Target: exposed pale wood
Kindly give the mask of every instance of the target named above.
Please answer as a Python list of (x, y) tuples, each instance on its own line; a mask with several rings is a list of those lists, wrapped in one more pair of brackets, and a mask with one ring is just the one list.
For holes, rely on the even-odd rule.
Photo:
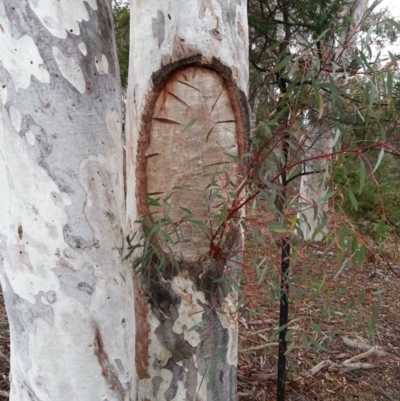
[[(204, 222), (201, 230), (194, 230), (190, 223), (179, 224), (183, 238), (170, 233), (172, 238), (179, 243), (172, 248), (178, 257), (188, 262), (194, 262), (209, 250), (210, 228), (216, 229), (216, 224), (212, 216), (219, 213), (220, 205), (229, 199), (229, 195), (234, 189), (238, 167), (226, 154), (238, 155), (235, 116), (223, 78), (216, 72), (205, 68), (189, 67), (172, 75), (161, 91), (154, 109), (149, 145), (146, 152), (147, 162), (147, 188), (148, 196), (164, 199), (168, 198), (168, 207), (150, 207), (153, 220), (167, 215), (175, 222), (179, 222), (182, 217), (188, 214), (181, 207), (191, 210), (193, 218)], [(210, 205), (210, 199), (215, 192), (219, 195)], [(181, 189), (173, 190), (178, 185)]]

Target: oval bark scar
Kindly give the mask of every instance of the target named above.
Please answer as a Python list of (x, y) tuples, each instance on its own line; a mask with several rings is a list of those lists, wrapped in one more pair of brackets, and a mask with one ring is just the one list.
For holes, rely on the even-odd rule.
[[(226, 201), (237, 180), (238, 167), (228, 155), (239, 156), (239, 148), (237, 138), (237, 123), (226, 82), (217, 72), (206, 68), (192, 66), (176, 72), (169, 77), (159, 93), (152, 116), (149, 142), (146, 152), (147, 195), (154, 198), (169, 199), (162, 208), (151, 206), (148, 211), (152, 214), (154, 220), (161, 217), (165, 212), (176, 223), (187, 213), (182, 208), (190, 209), (194, 219), (206, 222), (210, 215), (218, 214), (220, 205)], [(172, 250), (180, 257), (189, 262), (195, 261), (209, 250), (209, 234), (192, 228), (189, 222), (180, 224), (182, 237), (170, 235), (176, 243)], [(173, 190), (174, 186), (182, 189)]]

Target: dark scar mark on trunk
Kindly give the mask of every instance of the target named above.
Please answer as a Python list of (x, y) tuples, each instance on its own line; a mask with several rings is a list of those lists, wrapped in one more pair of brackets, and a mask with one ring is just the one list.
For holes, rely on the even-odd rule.
[(190, 88), (195, 90), (199, 92), (203, 92), (201, 90), (183, 81), (179, 80), (176, 81), (186, 86), (190, 87)]
[(211, 109), (210, 115), (212, 113), (221, 96), (224, 91), (223, 89), (222, 89), (219, 94), (214, 103)]
[(104, 345), (100, 331), (98, 327), (95, 328), (94, 351), (102, 370), (102, 375), (107, 382), (110, 389), (116, 393), (118, 400), (123, 401), (125, 398), (125, 394), (126, 392), (122, 384), (119, 380), (116, 371), (115, 367), (110, 363), (108, 356), (104, 348)]
[(148, 158), (149, 160), (149, 158), (161, 155), (161, 153), (153, 153), (145, 156), (147, 160)]
[(190, 108), (191, 108), (186, 102), (173, 93), (169, 91), (166, 91), (169, 95), (182, 104)]
[(163, 123), (170, 124), (182, 125), (182, 124), (176, 121), (165, 118), (160, 118), (154, 117), (153, 120)]

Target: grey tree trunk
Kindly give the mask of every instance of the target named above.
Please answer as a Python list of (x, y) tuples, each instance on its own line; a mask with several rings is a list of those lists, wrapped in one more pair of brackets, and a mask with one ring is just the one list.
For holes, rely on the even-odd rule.
[(132, 275), (128, 265), (122, 262), (124, 238), (124, 205), (119, 74), (114, 44), (110, 2), (103, 0), (67, 0), (55, 2), (50, 0), (0, 0), (0, 278), (10, 324), (11, 344), (11, 401), (136, 400), (134, 350), (135, 321)]
[(137, 278), (136, 314), (138, 322), (136, 347), (138, 380), (138, 400), (236, 400), (237, 330), (236, 314), (237, 294), (231, 281), (236, 279), (241, 239), (237, 229), (237, 214), (235, 224), (227, 223), (223, 214), (241, 193), (235, 190), (241, 180), (242, 167), (232, 160), (244, 154), (245, 137), (249, 129), (249, 111), (247, 103), (248, 79), (248, 49), (246, 1), (188, 0), (184, 2), (161, 2), (157, 0), (132, 0), (131, 5), (131, 51), (127, 109), (127, 218), (131, 233), (136, 231), (135, 220), (146, 219), (153, 228), (164, 219), (170, 219), (169, 226), (161, 224), (153, 236), (153, 245), (160, 250), (143, 267), (145, 273)]
[[(303, 172), (308, 174), (301, 176), (300, 191), (300, 199), (308, 204), (305, 209), (299, 213), (300, 227), (305, 239), (318, 241), (322, 240), (327, 229), (325, 222), (329, 204), (326, 198), (327, 192), (327, 183), (329, 179), (329, 166), (330, 162), (328, 158), (316, 159), (322, 155), (329, 155), (332, 151), (333, 142), (332, 137), (332, 130), (328, 124), (313, 121), (307, 135), (307, 139), (304, 145), (305, 151), (305, 159), (312, 159), (303, 165)], [(342, 21), (351, 20), (348, 28), (341, 33), (339, 43), (335, 43), (335, 39), (331, 38), (323, 45), (328, 58), (327, 65), (333, 70), (322, 77), (329, 82), (328, 74), (337, 82), (347, 73), (346, 69), (352, 60), (352, 51), (356, 50), (362, 21), (380, 4), (382, 0), (375, 0), (368, 9), (368, 0), (354, 0), (345, 6), (343, 12), (338, 16)], [(324, 99), (324, 109), (327, 114), (332, 107), (329, 99)], [(337, 67), (345, 67), (345, 72), (335, 73)]]

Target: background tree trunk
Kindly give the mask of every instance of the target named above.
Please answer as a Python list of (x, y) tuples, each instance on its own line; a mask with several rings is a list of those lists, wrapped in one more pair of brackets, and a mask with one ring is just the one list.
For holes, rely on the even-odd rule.
[[(306, 151), (304, 158), (311, 160), (303, 164), (303, 173), (300, 184), (300, 200), (308, 203), (305, 209), (299, 214), (301, 230), (305, 239), (318, 241), (322, 240), (327, 229), (326, 224), (326, 217), (329, 207), (329, 202), (326, 198), (328, 191), (328, 182), (330, 174), (330, 158), (316, 159), (322, 155), (327, 155), (331, 153), (333, 144), (332, 135), (333, 128), (328, 124), (321, 121), (320, 123), (313, 121), (304, 145)], [(368, 0), (356, 0), (345, 6), (343, 11), (339, 16), (347, 28), (343, 28), (337, 44), (333, 32), (322, 45), (323, 53), (323, 62), (327, 71), (332, 71), (321, 75), (322, 81), (329, 81), (329, 75), (335, 80), (346, 78), (346, 82), (351, 69), (352, 52), (357, 50), (357, 41), (359, 37), (360, 26), (363, 20), (381, 1), (375, 1), (368, 10)], [(329, 97), (323, 101), (321, 96), (320, 101), (324, 102), (325, 113), (329, 113), (331, 102)], [(336, 73), (336, 69), (342, 72)]]
[(122, 260), (124, 237), (124, 206), (119, 75), (115, 51), (110, 1), (89, 0), (49, 1), (7, 0), (0, 3), (0, 275), (11, 331), (11, 400), (71, 401), (90, 400), (133, 400), (135, 391), (133, 287), (131, 271)]
[[(236, 400), (237, 329), (236, 312), (237, 293), (227, 283), (238, 271), (237, 254), (240, 240), (235, 225), (224, 224), (220, 204), (229, 204), (236, 186), (240, 180), (241, 168), (231, 160), (243, 155), (245, 135), (249, 128), (249, 114), (247, 102), (248, 80), (248, 46), (246, 5), (245, 1), (197, 0), (161, 3), (157, 0), (133, 0), (131, 4), (131, 51), (127, 111), (127, 194), (128, 226), (135, 232), (135, 220), (151, 215), (152, 224), (166, 218), (173, 222), (186, 221), (179, 224), (178, 234), (161, 225), (153, 240), (165, 256), (152, 258), (142, 278), (137, 281), (136, 313), (138, 321), (137, 344), (138, 400)], [(219, 219), (222, 224), (222, 238), (213, 238)], [(201, 221), (199, 230), (195, 230), (189, 220)], [(165, 230), (170, 238), (162, 237)]]

